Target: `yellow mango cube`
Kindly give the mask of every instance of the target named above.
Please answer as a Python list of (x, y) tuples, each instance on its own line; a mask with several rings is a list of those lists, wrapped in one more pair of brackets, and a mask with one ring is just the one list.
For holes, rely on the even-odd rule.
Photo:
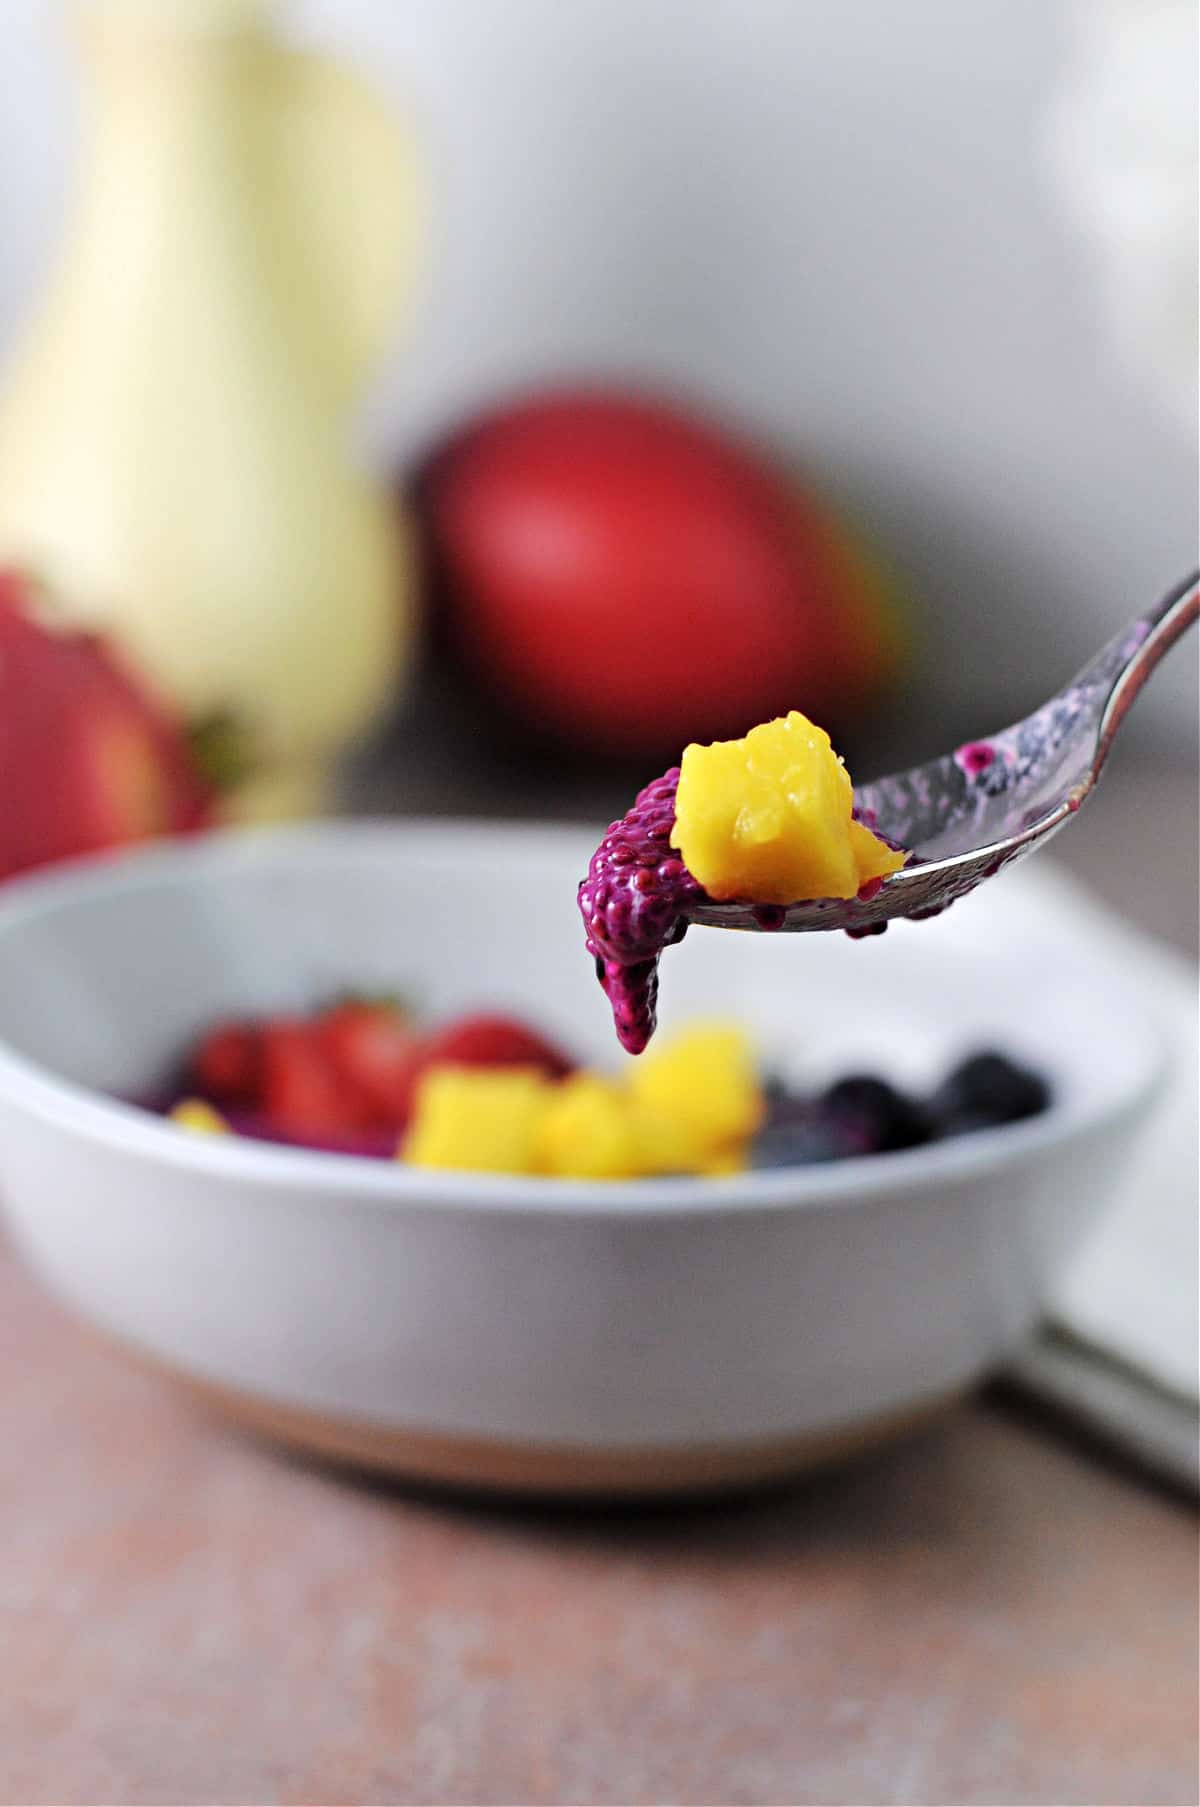
[(647, 1160), (653, 1162), (655, 1171), (703, 1170), (718, 1152), (748, 1139), (762, 1123), (764, 1102), (753, 1045), (743, 1030), (736, 1025), (713, 1022), (696, 1024), (661, 1041), (629, 1068), (628, 1083), (639, 1113)]
[(628, 1091), (616, 1081), (597, 1074), (580, 1072), (559, 1082), (540, 1124), (537, 1152), (538, 1170), (553, 1177), (603, 1180), (632, 1178), (645, 1170), (636, 1136), (632, 1104)]
[(710, 897), (782, 905), (818, 898), (853, 898), (867, 880), (884, 877), (901, 868), (905, 859), (852, 819), (853, 793), (850, 777), (826, 733), (797, 711), (754, 728), (741, 740), (687, 746), (682, 757), (671, 843)]
[(703, 1171), (712, 1154), (710, 1139), (696, 1122), (668, 1110), (650, 1107), (634, 1094), (631, 1086), (631, 1116), (636, 1145), (639, 1172), (647, 1176), (687, 1174)]
[(715, 1152), (700, 1171), (707, 1177), (722, 1177), (732, 1175), (746, 1171), (749, 1166), (749, 1156), (746, 1143), (734, 1143)]
[(412, 1121), (400, 1152), (408, 1163), (424, 1168), (523, 1174), (536, 1172), (539, 1136), (556, 1086), (537, 1070), (521, 1068), (487, 1068), (446, 1065), (432, 1067), (423, 1077), (416, 1094)]
[(648, 1176), (681, 1175), (720, 1175), (743, 1171), (748, 1164), (748, 1137), (742, 1136), (721, 1144), (714, 1144), (705, 1126), (634, 1104), (634, 1118), (641, 1174)]
[(192, 1133), (208, 1135), (222, 1135), (231, 1133), (229, 1125), (221, 1114), (212, 1106), (202, 1099), (186, 1098), (177, 1103), (170, 1111), (171, 1120), (180, 1127)]

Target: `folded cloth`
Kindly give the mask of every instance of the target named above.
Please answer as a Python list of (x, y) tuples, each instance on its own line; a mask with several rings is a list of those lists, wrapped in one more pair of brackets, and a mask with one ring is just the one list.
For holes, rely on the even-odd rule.
[(1122, 1450), (1192, 1488), (1200, 1481), (1200, 1126), (1200, 976), (1193, 961), (1136, 930), (1102, 906), (1050, 860), (1011, 875), (1062, 913), (1087, 955), (1129, 987), (1160, 1027), (1168, 1051), (1164, 1079), (1154, 1115), (1116, 1205), (1070, 1267), (1049, 1303), (1046, 1330), (1012, 1368), (1010, 1377), (1069, 1412)]

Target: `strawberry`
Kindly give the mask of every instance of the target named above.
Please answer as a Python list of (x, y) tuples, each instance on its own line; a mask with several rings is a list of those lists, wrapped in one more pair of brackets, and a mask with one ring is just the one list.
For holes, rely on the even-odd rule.
[(258, 1025), (248, 1022), (230, 1021), (216, 1026), (205, 1035), (190, 1058), (187, 1074), (187, 1088), (212, 1102), (251, 1108), (260, 1101), (262, 1032)]
[(420, 1068), (446, 1064), (492, 1067), (523, 1066), (534, 1068), (555, 1079), (565, 1077), (576, 1065), (562, 1050), (519, 1020), (501, 1015), (476, 1014), (455, 1019), (425, 1038), (420, 1053)]
[(322, 1051), (346, 1084), (357, 1094), (375, 1125), (402, 1127), (407, 1120), (418, 1063), (419, 1043), (401, 1009), (387, 1001), (349, 1000), (322, 1013), (314, 1027)]
[(289, 1019), (275, 1019), (264, 1027), (262, 1034), (263, 1104), (266, 1116), (280, 1133), (305, 1138), (336, 1136), (370, 1125), (371, 1111), (358, 1092), (331, 1061), (313, 1024)]

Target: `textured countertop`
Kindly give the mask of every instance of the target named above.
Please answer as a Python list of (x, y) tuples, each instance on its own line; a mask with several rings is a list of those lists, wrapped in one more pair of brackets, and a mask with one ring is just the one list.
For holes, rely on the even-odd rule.
[[(223, 1430), (155, 1379), (110, 1354), (39, 1292), (0, 1243), (0, 1803), (23, 1803), (719, 1803), (1196, 1803), (1198, 1544), (1193, 1510), (1009, 1402), (970, 1402), (915, 1440), (788, 1492), (700, 1508), (559, 1515), (406, 1496), (287, 1460)], [(1104, 835), (1098, 811), (1058, 844), (1118, 902), (1150, 898), (1145, 917), (1186, 946), (1194, 931), (1194, 786), (1113, 785)]]
[(0, 1792), (4, 1803), (972, 1803), (1195, 1803), (1197, 1538), (1189, 1509), (996, 1406), (967, 1405), (915, 1441), (788, 1493), (688, 1510), (564, 1515), (416, 1499), (304, 1467), (229, 1435), (63, 1317), (4, 1255), (0, 1268)]

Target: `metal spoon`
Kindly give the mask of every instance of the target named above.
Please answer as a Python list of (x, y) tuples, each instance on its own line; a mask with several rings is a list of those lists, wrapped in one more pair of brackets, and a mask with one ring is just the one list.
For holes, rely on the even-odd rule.
[(1200, 572), (1195, 572), (1110, 640), (1073, 681), (1027, 718), (996, 734), (904, 772), (881, 778), (856, 790), (856, 814), (913, 856), (904, 868), (882, 882), (872, 896), (805, 902), (777, 910), (703, 900), (688, 909), (690, 921), (721, 928), (802, 931), (836, 928), (863, 935), (880, 932), (893, 917), (919, 919), (936, 914), (1007, 865), (1041, 846), (1071, 818), (1096, 784), (1117, 729), (1155, 666), (1200, 614)]

